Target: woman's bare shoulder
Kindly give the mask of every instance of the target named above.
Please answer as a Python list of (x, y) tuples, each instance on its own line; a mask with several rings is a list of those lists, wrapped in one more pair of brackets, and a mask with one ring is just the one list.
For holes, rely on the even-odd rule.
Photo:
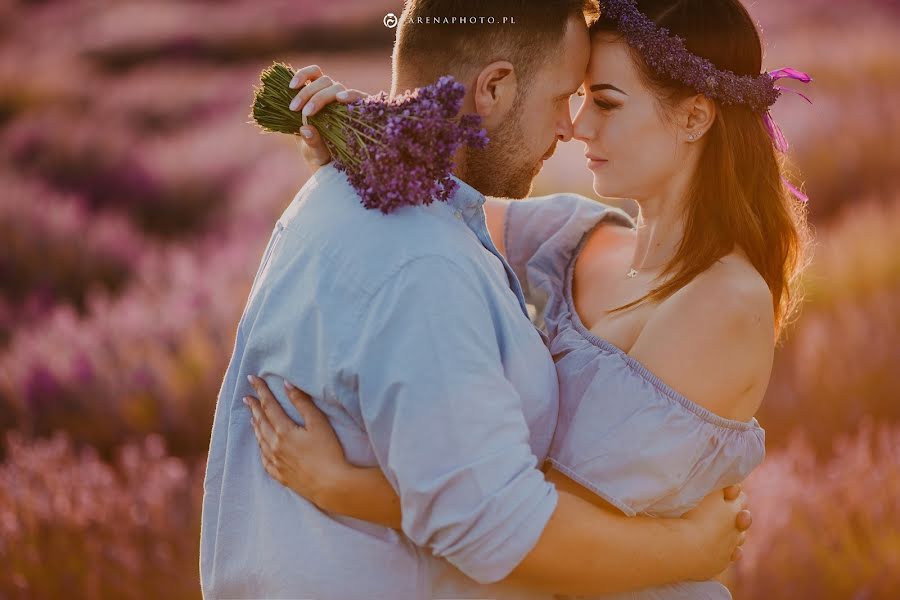
[(610, 251), (626, 250), (634, 246), (637, 234), (637, 230), (610, 219), (603, 219), (590, 231), (583, 247), (581, 261), (585, 263), (591, 263), (605, 258)]
[(746, 420), (755, 413), (762, 399), (770, 376), (774, 350), (774, 311), (771, 293), (765, 281), (742, 254), (736, 253), (724, 257), (658, 306), (645, 326), (630, 353), (664, 381), (690, 399), (725, 417)]

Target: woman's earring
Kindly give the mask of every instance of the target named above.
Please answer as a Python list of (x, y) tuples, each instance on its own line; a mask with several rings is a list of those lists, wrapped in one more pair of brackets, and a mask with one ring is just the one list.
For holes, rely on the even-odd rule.
[(696, 137), (696, 133), (692, 133), (688, 135), (688, 140), (691, 141), (695, 141)]

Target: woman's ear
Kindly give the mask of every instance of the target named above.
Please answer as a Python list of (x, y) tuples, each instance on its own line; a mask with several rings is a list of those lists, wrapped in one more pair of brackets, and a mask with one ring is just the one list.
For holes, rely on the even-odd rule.
[(517, 92), (518, 81), (514, 67), (509, 61), (496, 61), (484, 67), (476, 77), (473, 90), (473, 99), (475, 113), (481, 116), (485, 125), (491, 125), (503, 120), (513, 105)]
[(711, 99), (701, 94), (697, 94), (686, 99), (683, 106), (684, 110), (683, 128), (685, 136), (689, 141), (694, 141), (699, 140), (712, 125), (715, 119), (716, 113), (716, 105)]

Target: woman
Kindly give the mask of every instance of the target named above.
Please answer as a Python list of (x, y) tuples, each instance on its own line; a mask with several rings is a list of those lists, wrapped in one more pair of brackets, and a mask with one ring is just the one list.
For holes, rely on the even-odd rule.
[[(684, 514), (712, 490), (741, 482), (764, 457), (764, 432), (754, 417), (767, 388), (776, 340), (800, 301), (792, 288), (805, 264), (809, 241), (803, 204), (791, 197), (765, 111), (777, 95), (772, 80), (760, 75), (762, 48), (755, 26), (739, 0), (611, 0), (600, 3), (603, 15), (591, 28), (592, 52), (584, 83), (587, 98), (574, 120), (575, 137), (584, 143), (597, 195), (635, 199), (641, 208), (637, 224), (623, 211), (574, 195), (555, 195), (515, 202), (489, 200), (485, 210), (493, 239), (517, 272), (527, 296), (541, 310), (560, 381), (560, 417), (545, 473), (557, 486), (609, 510), (671, 518)], [(379, 469), (358, 469), (345, 461), (340, 444), (308, 396), (293, 388), (288, 393), (307, 423), (304, 429), (288, 419), (266, 387), (257, 380), (259, 398), (247, 398), (266, 469), (274, 478), (329, 511), (399, 528), (400, 503)], [(727, 589), (716, 581), (678, 583), (626, 595), (635, 598), (730, 598)], [(319, 91), (309, 102), (319, 108), (334, 98), (341, 85)], [(662, 27), (686, 40), (682, 54)], [(341, 101), (353, 101), (360, 93), (349, 91)], [(316, 152), (307, 151), (307, 161), (317, 163)]]

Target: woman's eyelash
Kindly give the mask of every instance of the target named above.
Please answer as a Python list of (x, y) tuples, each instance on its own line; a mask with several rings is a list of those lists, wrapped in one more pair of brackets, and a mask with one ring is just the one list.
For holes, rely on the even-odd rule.
[(594, 103), (600, 108), (606, 110), (612, 109), (616, 107), (617, 105), (606, 102), (599, 100), (594, 100)]

